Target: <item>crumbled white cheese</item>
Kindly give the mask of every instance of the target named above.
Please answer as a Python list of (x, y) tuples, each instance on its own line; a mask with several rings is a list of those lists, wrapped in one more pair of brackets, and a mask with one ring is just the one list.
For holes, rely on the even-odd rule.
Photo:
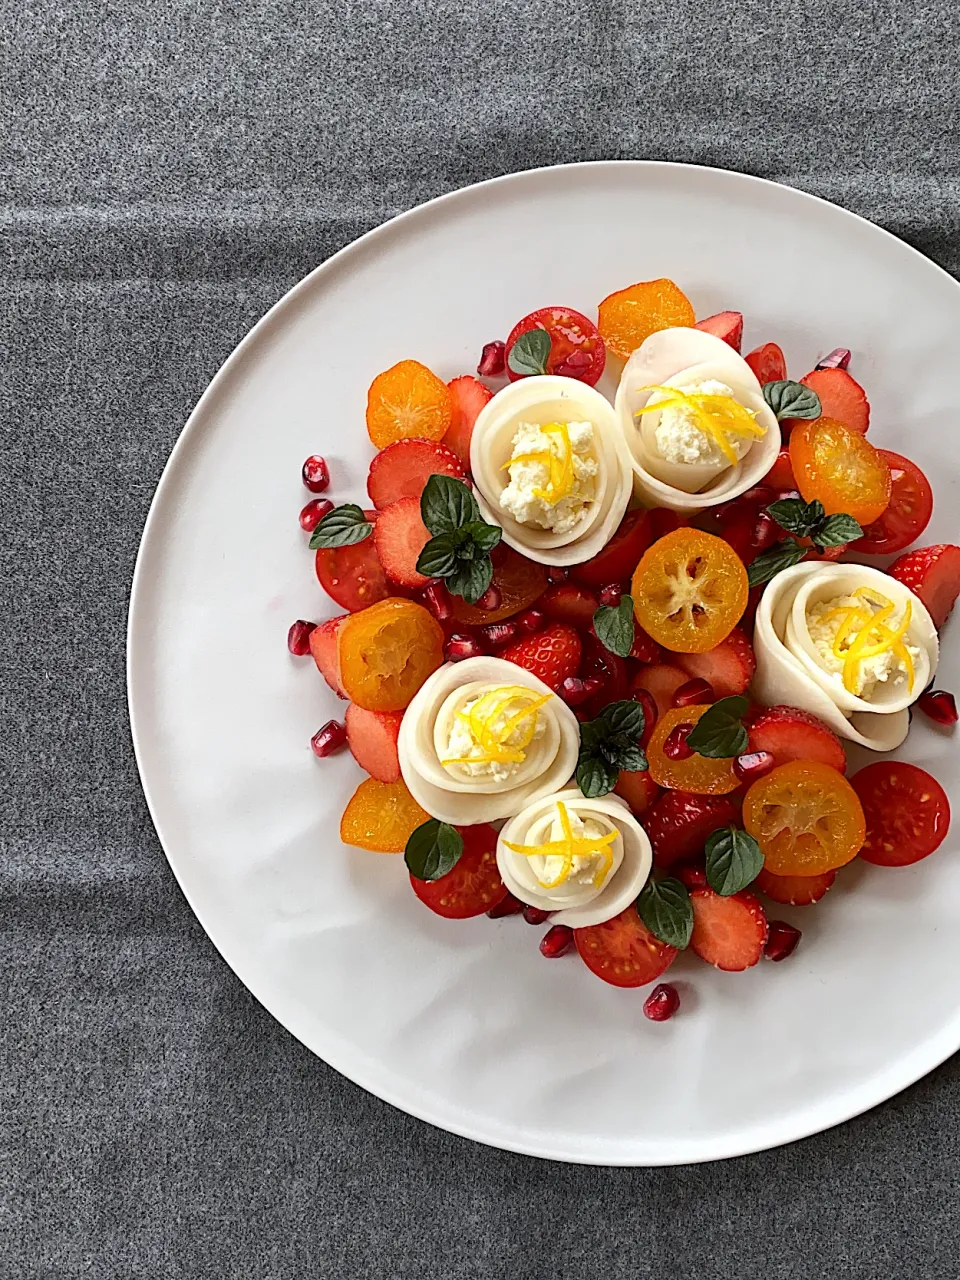
[(550, 475), (548, 466), (543, 462), (517, 460), (521, 455), (549, 452), (559, 459), (563, 458), (564, 446), (559, 435), (543, 432), (537, 425), (521, 422), (514, 436), (511, 458), (507, 468), (510, 480), (500, 497), (500, 505), (521, 524), (532, 525), (560, 534), (566, 533), (573, 529), (582, 518), (587, 505), (595, 500), (598, 463), (594, 455), (594, 428), (590, 422), (570, 422), (566, 424), (573, 457), (574, 482), (570, 493), (553, 503), (535, 495), (534, 490), (546, 491), (549, 487)]
[[(838, 685), (843, 686), (844, 658), (835, 656), (834, 645), (837, 633), (843, 622), (843, 617), (825, 618), (831, 611), (848, 607), (862, 609), (866, 602), (861, 598), (851, 595), (844, 595), (817, 603), (808, 610), (806, 617), (808, 631), (822, 668)], [(868, 701), (878, 684), (907, 675), (907, 670), (901, 657), (890, 649), (858, 662), (855, 690), (855, 695)], [(904, 637), (904, 646), (915, 664), (920, 657), (920, 651)], [(903, 610), (893, 615), (885, 625), (895, 630), (902, 622)], [(855, 629), (849, 640), (854, 641), (858, 633)]]
[[(472, 778), (491, 778), (497, 781), (505, 781), (516, 773), (521, 766), (521, 762), (501, 762), (476, 759), (486, 754), (468, 722), (469, 713), (476, 704), (479, 698), (466, 702), (453, 721), (445, 759), (456, 762), (455, 768)], [(529, 719), (519, 723), (503, 742), (503, 746), (517, 746), (529, 730)], [(517, 712), (517, 705), (510, 701), (490, 726), (494, 729), (499, 728), (504, 719)], [(539, 710), (531, 713), (536, 717), (532, 742), (543, 737), (545, 726)]]
[[(666, 462), (678, 464), (730, 464), (714, 439), (700, 429), (694, 411), (687, 405), (676, 405), (661, 411), (654, 435), (657, 454)], [(734, 397), (736, 393), (728, 386), (714, 378), (677, 388), (686, 393)], [(732, 436), (729, 443), (739, 459), (745, 456), (752, 443), (751, 437)], [(669, 389), (651, 394), (648, 404), (652, 405), (669, 398)]]
[[(592, 855), (574, 855), (570, 872), (565, 883), (571, 884), (590, 885), (602, 866), (609, 860), (601, 850)], [(566, 862), (561, 856), (546, 856), (530, 858), (532, 870), (541, 884), (550, 884), (562, 874)], [(567, 812), (572, 836), (576, 838), (599, 839), (610, 833), (591, 817), (583, 821), (569, 806)], [(554, 819), (549, 834), (544, 838), (549, 842), (564, 840), (564, 833), (558, 816)]]

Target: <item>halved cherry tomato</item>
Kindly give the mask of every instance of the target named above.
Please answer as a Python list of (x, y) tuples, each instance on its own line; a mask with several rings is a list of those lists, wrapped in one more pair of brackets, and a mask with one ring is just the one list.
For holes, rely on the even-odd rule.
[(746, 830), (757, 840), (764, 855), (765, 868), (774, 875), (819, 875), (844, 865), (855, 857), (863, 845), (865, 834), (864, 813), (856, 792), (840, 773), (828, 765), (810, 761), (793, 761), (778, 767), (751, 785), (744, 798), (743, 820)]
[(781, 348), (776, 343), (768, 342), (748, 353), (744, 358), (758, 380), (762, 384), (786, 379), (787, 371), (785, 359)]
[(720, 538), (693, 528), (681, 528), (659, 539), (644, 554), (631, 581), (636, 618), (651, 637), (666, 648), (676, 652), (702, 653), (712, 649), (729, 634), (743, 614), (748, 599), (748, 581), (745, 567), (731, 547)]
[(762, 484), (778, 491), (785, 491), (796, 490), (797, 486), (790, 458), (789, 447), (785, 446), (780, 449), (777, 458), (769, 472), (763, 477)]
[(653, 981), (666, 971), (677, 955), (677, 950), (656, 938), (641, 921), (635, 905), (631, 904), (623, 912), (602, 924), (574, 929), (574, 939), (578, 951), (588, 968), (597, 976), (611, 985), (623, 988), (640, 987)]
[(689, 300), (674, 282), (665, 277), (651, 281), (639, 282), (608, 295), (599, 303), (599, 330), (609, 350), (625, 360), (654, 332), (673, 327), (692, 327), (695, 323), (695, 312)]
[(881, 453), (861, 434), (832, 419), (822, 418), (798, 422), (791, 433), (789, 448), (790, 459), (800, 492), (806, 501), (820, 500), (827, 514), (847, 513), (864, 526), (878, 519), (888, 507), (891, 494), (890, 468)]
[(521, 335), (535, 328), (543, 329), (550, 335), (551, 345), (546, 364), (546, 373), (574, 378), (592, 386), (598, 381), (605, 367), (606, 350), (598, 329), (589, 318), (571, 308), (555, 307), (543, 307), (527, 315), (515, 325), (506, 342), (507, 374), (512, 382), (529, 375), (517, 373), (509, 365), (510, 350)]
[[(468, 626), (478, 626), (504, 620), (529, 607), (543, 592), (547, 585), (546, 569), (543, 565), (529, 560), (501, 542), (494, 555), (494, 570), (492, 584), (500, 593), (501, 603), (496, 609), (484, 610), (468, 604), (459, 596), (453, 596), (451, 600), (454, 622)], [(501, 547), (504, 552), (500, 558)]]
[(932, 489), (926, 476), (916, 464), (899, 454), (883, 449), (878, 451), (889, 466), (891, 478), (891, 494), (889, 506), (881, 516), (865, 528), (863, 536), (851, 545), (851, 549), (874, 555), (892, 554), (903, 550), (923, 533), (932, 515), (933, 505)]
[[(322, 587), (337, 604), (351, 612), (357, 612), (390, 596), (393, 591), (377, 554), (374, 537), (370, 534), (365, 540), (351, 546), (317, 550), (315, 560), (315, 573)], [(377, 511), (368, 510), (364, 512), (369, 521), (376, 522)]]
[(775, 902), (786, 905), (810, 905), (822, 899), (835, 882), (837, 872), (832, 870), (819, 875), (808, 876), (804, 875), (782, 876), (775, 875), (763, 867), (750, 888), (760, 892)]
[(368, 711), (403, 711), (426, 679), (442, 665), (444, 636), (440, 625), (424, 607), (406, 599), (390, 598), (352, 615), (342, 624), (337, 634), (340, 681), (349, 699)]
[(635, 510), (626, 515), (609, 543), (596, 556), (572, 568), (572, 577), (590, 587), (602, 587), (612, 583), (625, 582), (631, 577), (641, 557), (653, 540), (651, 513), (644, 510)]
[(671, 733), (681, 724), (695, 725), (702, 715), (711, 708), (709, 704), (667, 709), (659, 718), (646, 749), (650, 775), (657, 784), (665, 788), (701, 795), (720, 795), (732, 793), (740, 784), (733, 770), (733, 759), (707, 757), (694, 753), (684, 759), (671, 759), (664, 752), (664, 744)]
[(852, 785), (862, 804), (866, 821), (866, 839), (859, 855), (866, 861), (883, 866), (903, 866), (915, 863), (935, 851), (946, 836), (950, 822), (950, 805), (943, 788), (928, 772), (910, 764), (891, 760), (876, 762), (859, 771), (852, 779)]
[(497, 832), (493, 827), (483, 824), (477, 826), (457, 828), (464, 841), (463, 853), (453, 869), (446, 875), (435, 881), (423, 881), (411, 875), (410, 882), (416, 896), (437, 914), (449, 919), (463, 919), (481, 915), (501, 901), (508, 893), (497, 868), (496, 854)]

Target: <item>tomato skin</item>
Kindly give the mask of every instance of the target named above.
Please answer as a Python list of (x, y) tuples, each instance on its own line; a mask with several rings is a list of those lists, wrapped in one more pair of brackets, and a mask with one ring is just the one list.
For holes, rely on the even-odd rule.
[(590, 319), (571, 308), (557, 307), (543, 307), (527, 315), (516, 324), (508, 337), (506, 345), (507, 360), (506, 373), (511, 382), (530, 375), (515, 373), (509, 366), (509, 353), (516, 340), (523, 334), (537, 327), (546, 330), (551, 338), (551, 350), (546, 363), (546, 373), (572, 377), (593, 387), (603, 373), (606, 360), (606, 349), (598, 329)]
[(496, 861), (497, 831), (486, 823), (477, 826), (456, 828), (464, 839), (464, 850), (458, 862), (448, 874), (435, 881), (422, 881), (411, 875), (410, 882), (416, 896), (435, 913), (447, 919), (465, 919), (481, 915), (502, 901), (508, 892), (500, 877)]
[(670, 966), (677, 955), (677, 950), (656, 938), (641, 921), (635, 905), (631, 905), (617, 916), (599, 925), (574, 929), (574, 939), (578, 952), (591, 972), (609, 984), (622, 988), (641, 987), (654, 981)]
[[(316, 551), (315, 572), (321, 586), (340, 607), (354, 613), (396, 594), (398, 590), (389, 583), (376, 551), (374, 538), (372, 534), (361, 542), (350, 546), (329, 549), (321, 548)], [(366, 510), (365, 517), (374, 524), (377, 516), (376, 510)]]
[(928, 479), (919, 467), (909, 459), (892, 451), (882, 449), (878, 451), (890, 467), (891, 481), (891, 494), (889, 506), (883, 514), (865, 528), (863, 536), (851, 545), (851, 549), (872, 555), (884, 555), (900, 552), (921, 536), (928, 524), (933, 510), (933, 493)]
[(583, 563), (572, 568), (571, 574), (574, 579), (586, 585), (599, 588), (617, 582), (623, 583), (629, 580), (642, 556), (654, 539), (653, 526), (650, 511), (636, 510), (626, 515), (609, 543), (596, 555)]
[(787, 379), (787, 371), (785, 359), (782, 351), (778, 344), (769, 342), (752, 351), (744, 357), (746, 362), (762, 385), (768, 382)]
[(949, 800), (940, 784), (924, 770), (904, 762), (888, 760), (875, 762), (860, 771), (850, 780), (863, 808), (866, 821), (866, 838), (859, 857), (875, 865), (892, 867), (910, 865), (928, 856), (938, 848), (947, 834), (950, 822)]

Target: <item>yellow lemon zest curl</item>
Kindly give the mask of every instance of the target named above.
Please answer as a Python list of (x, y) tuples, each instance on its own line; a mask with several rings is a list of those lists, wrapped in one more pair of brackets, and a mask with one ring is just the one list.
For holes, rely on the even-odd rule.
[(572, 492), (576, 479), (574, 464), (574, 453), (566, 423), (548, 423), (538, 428), (541, 432), (558, 440), (560, 448), (559, 455), (551, 449), (535, 451), (517, 455), (504, 464), (504, 470), (521, 461), (540, 463), (548, 469), (548, 484), (546, 489), (537, 486), (532, 490), (533, 496), (551, 505), (555, 505)]
[(862, 606), (844, 605), (831, 610), (821, 616), (823, 622), (840, 619), (833, 641), (832, 650), (835, 657), (843, 663), (842, 677), (844, 688), (856, 696), (862, 686), (860, 667), (863, 661), (892, 650), (907, 672), (909, 693), (913, 691), (915, 672), (913, 660), (904, 642), (912, 617), (911, 601), (906, 601), (900, 623), (894, 627), (886, 625), (895, 612), (896, 605), (882, 594), (868, 587), (862, 587), (854, 590), (853, 595), (864, 602)]
[(610, 846), (616, 841), (618, 833), (614, 831), (602, 837), (573, 836), (566, 804), (558, 800), (556, 807), (563, 835), (563, 840), (547, 842), (539, 845), (522, 845), (505, 842), (507, 849), (526, 857), (558, 857), (564, 860), (559, 876), (550, 881), (544, 881), (537, 876), (538, 881), (544, 889), (554, 888), (566, 881), (572, 870), (575, 857), (591, 857), (599, 853), (604, 859), (593, 878), (594, 887), (599, 889), (603, 884), (613, 864), (613, 853)]
[(756, 423), (754, 411), (748, 410), (732, 396), (681, 391), (669, 386), (649, 386), (642, 388), (642, 392), (663, 393), (669, 398), (646, 404), (635, 413), (636, 417), (649, 412), (659, 412), (670, 407), (685, 407), (691, 411), (700, 430), (717, 445), (726, 460), (735, 465), (739, 459), (731, 443), (732, 438), (762, 439), (767, 430)]
[[(469, 710), (456, 712), (458, 719), (467, 724), (471, 734), (480, 748), (480, 754), (441, 760), (441, 765), (494, 762), (501, 763), (522, 763), (525, 759), (525, 751), (535, 736), (538, 711), (554, 695), (550, 694), (541, 695), (526, 686), (500, 686), (481, 695)], [(515, 733), (519, 733), (514, 742), (509, 741)]]

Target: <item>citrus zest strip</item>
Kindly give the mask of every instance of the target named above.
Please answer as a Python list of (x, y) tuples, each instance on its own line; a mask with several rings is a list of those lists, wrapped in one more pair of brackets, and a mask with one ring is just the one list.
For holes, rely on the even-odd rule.
[(505, 470), (522, 461), (539, 463), (547, 468), (549, 474), (547, 490), (537, 486), (532, 490), (533, 496), (551, 505), (555, 505), (571, 493), (576, 479), (573, 458), (573, 451), (567, 423), (547, 423), (538, 429), (544, 434), (556, 438), (560, 449), (559, 455), (551, 449), (520, 454), (512, 458), (501, 468)]
[[(459, 711), (456, 716), (467, 725), (482, 754), (440, 760), (441, 765), (494, 762), (499, 763), (522, 763), (525, 759), (525, 749), (533, 739), (536, 730), (538, 710), (554, 695), (539, 695), (524, 686), (506, 686), (490, 690), (479, 697), (469, 712)], [(497, 720), (506, 715), (507, 709), (512, 702), (527, 703), (508, 717), (497, 727)], [(511, 736), (526, 720), (528, 724), (514, 745), (507, 745)]]
[(526, 857), (560, 857), (564, 862), (558, 877), (551, 881), (544, 881), (537, 876), (538, 881), (544, 889), (554, 888), (567, 880), (572, 870), (575, 857), (590, 857), (596, 854), (602, 854), (603, 864), (593, 877), (594, 887), (599, 889), (603, 884), (612, 866), (613, 854), (610, 846), (616, 841), (618, 833), (614, 831), (603, 837), (575, 837), (572, 832), (566, 805), (558, 799), (556, 807), (563, 835), (563, 840), (547, 842), (539, 845), (520, 845), (505, 841), (506, 847), (512, 851)]
[[(832, 647), (833, 655), (843, 663), (842, 679), (845, 690), (857, 696), (861, 662), (889, 651), (900, 661), (906, 671), (908, 679), (908, 691), (912, 693), (915, 676), (914, 660), (903, 642), (912, 618), (912, 604), (907, 600), (900, 622), (894, 629), (886, 625), (895, 610), (895, 604), (886, 597), (868, 587), (860, 587), (853, 592), (854, 596), (866, 602), (863, 607), (848, 605), (839, 606), (823, 615), (824, 623), (836, 618), (840, 619)], [(876, 613), (871, 609), (871, 605), (877, 606)]]
[(731, 437), (762, 439), (767, 431), (754, 421), (755, 413), (743, 406), (732, 396), (683, 392), (673, 387), (661, 386), (646, 386), (640, 392), (665, 393), (669, 398), (646, 404), (636, 412), (635, 416), (679, 406), (689, 408), (695, 417), (697, 426), (708, 438), (714, 442), (728, 461), (734, 465), (740, 461), (730, 442)]

